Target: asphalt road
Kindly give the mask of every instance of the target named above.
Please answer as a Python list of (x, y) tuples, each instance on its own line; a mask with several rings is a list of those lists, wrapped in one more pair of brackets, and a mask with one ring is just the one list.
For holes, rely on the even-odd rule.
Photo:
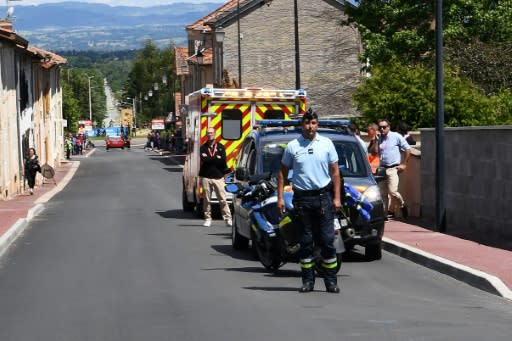
[(378, 262), (365, 262), (356, 251), (343, 266), (339, 278), (342, 290), (339, 295), (325, 293), (322, 281), (317, 281), (316, 292), (302, 295), (296, 291), (300, 283), (297, 264), (288, 264), (276, 275), (266, 273), (250, 252), (234, 252), (230, 245), (230, 231), (222, 221), (215, 221), (211, 228), (201, 227), (202, 221), (181, 212), (181, 169), (172, 159), (138, 149), (106, 151), (100, 148), (89, 158), (84, 159), (71, 183), (48, 203), (45, 211), (32, 221), (29, 229), (2, 261), (0, 268), (0, 341), (46, 340), (50, 341), (163, 340), (294, 340), (451, 340), (512, 340), (512, 304), (504, 299), (483, 292), (388, 253)]

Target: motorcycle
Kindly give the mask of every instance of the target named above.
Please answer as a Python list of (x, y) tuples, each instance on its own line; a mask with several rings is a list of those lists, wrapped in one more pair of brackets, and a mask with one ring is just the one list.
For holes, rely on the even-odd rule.
[[(252, 176), (247, 186), (237, 183), (226, 184), (226, 191), (232, 193), (240, 199), (242, 207), (249, 211), (252, 244), (262, 265), (270, 271), (275, 271), (280, 267), (289, 262), (299, 263), (300, 237), (298, 220), (293, 207), (293, 192), (286, 188), (283, 194), (285, 205), (285, 213), (283, 214), (277, 209), (277, 185), (271, 178), (271, 173)], [(349, 207), (357, 210), (363, 219), (369, 219), (372, 205), (351, 186), (346, 184), (344, 188), (344, 206), (336, 216), (334, 222), (334, 245), (336, 249), (337, 266), (336, 273), (340, 269), (342, 262), (342, 255), (345, 251), (344, 241), (350, 240), (355, 234), (346, 210)], [(318, 241), (314, 241), (314, 259), (316, 272), (322, 276), (322, 260)]]

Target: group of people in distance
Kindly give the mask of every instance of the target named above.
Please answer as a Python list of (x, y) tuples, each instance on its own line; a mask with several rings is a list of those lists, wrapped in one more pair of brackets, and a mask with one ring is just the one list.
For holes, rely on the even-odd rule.
[[(318, 115), (309, 109), (301, 118), (302, 135), (288, 143), (282, 157), (280, 170), (278, 176), (278, 209), (284, 213), (283, 190), (289, 171), (293, 171), (291, 182), (294, 194), (293, 203), (297, 208), (301, 235), (300, 242), (301, 248), (299, 252), (302, 282), (299, 292), (306, 293), (314, 290), (315, 278), (313, 259), (313, 244), (314, 236), (319, 236), (325, 288), (328, 293), (340, 293), (337, 281), (337, 259), (334, 244), (334, 214), (341, 209), (342, 203), (340, 195), (343, 178), (338, 166), (338, 156), (333, 142), (317, 133), (319, 123)], [(393, 212), (400, 210), (403, 217), (407, 217), (407, 207), (403, 198), (398, 191), (399, 173), (405, 170), (410, 156), (410, 144), (415, 144), (411, 137), (407, 137), (407, 126), (400, 124), (399, 129), (400, 133), (391, 131), (389, 120), (381, 119), (377, 124), (373, 123), (368, 126), (369, 143), (360, 140), (362, 147), (366, 152), (374, 173), (380, 167), (385, 173), (385, 178), (381, 185), (386, 211)], [(207, 130), (208, 140), (200, 149), (201, 166), (199, 174), (202, 179), (205, 195), (203, 210), (205, 220), (203, 226), (212, 226), (210, 195), (215, 190), (221, 207), (222, 216), (227, 226), (232, 226), (231, 217), (224, 188), (224, 177), (229, 171), (226, 164), (226, 155), (224, 146), (215, 140), (216, 130), (211, 127)], [(354, 125), (352, 129), (359, 138), (357, 129)]]

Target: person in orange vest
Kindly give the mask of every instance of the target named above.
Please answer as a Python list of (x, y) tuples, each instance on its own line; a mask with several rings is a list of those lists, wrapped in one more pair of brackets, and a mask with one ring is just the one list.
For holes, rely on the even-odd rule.
[(373, 174), (375, 174), (380, 164), (379, 150), (378, 139), (378, 125), (374, 123), (370, 123), (367, 128), (368, 137), (369, 139), (369, 143), (367, 149), (368, 160), (370, 164), (371, 168)]

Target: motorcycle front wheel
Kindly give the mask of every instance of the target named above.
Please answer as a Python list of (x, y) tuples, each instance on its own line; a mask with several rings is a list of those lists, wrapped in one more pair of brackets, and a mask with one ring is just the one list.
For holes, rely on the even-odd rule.
[(252, 242), (253, 246), (255, 249), (259, 260), (266, 269), (271, 271), (275, 271), (280, 267), (281, 263), (281, 259), (280, 244), (278, 239), (269, 237), (266, 233), (262, 233), (259, 241), (255, 233), (251, 230)]

